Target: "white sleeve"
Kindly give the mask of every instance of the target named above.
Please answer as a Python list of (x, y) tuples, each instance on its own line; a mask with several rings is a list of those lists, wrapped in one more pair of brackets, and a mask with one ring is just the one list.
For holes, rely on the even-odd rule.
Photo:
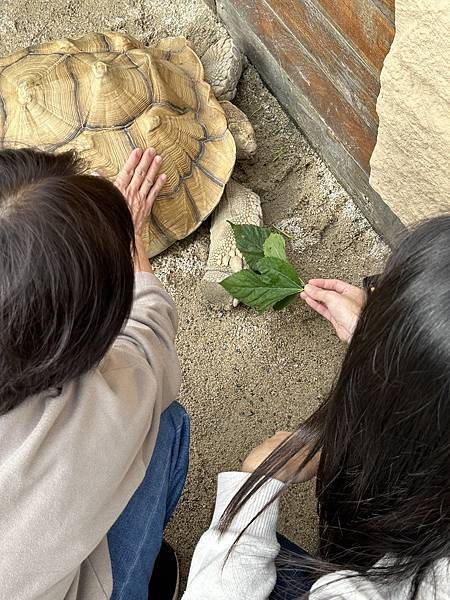
[(279, 551), (279, 546), (276, 536), (276, 528), (278, 516), (279, 500), (275, 500), (246, 530), (233, 548), (234, 541), (246, 526), (285, 484), (273, 479), (267, 481), (239, 512), (228, 531), (221, 535), (218, 529), (219, 520), (233, 496), (248, 478), (250, 474), (239, 472), (219, 473), (216, 504), (213, 518), (210, 527), (202, 536), (195, 550), (190, 570), (187, 588), (182, 600), (267, 600), (276, 584), (276, 574), (275, 559)]

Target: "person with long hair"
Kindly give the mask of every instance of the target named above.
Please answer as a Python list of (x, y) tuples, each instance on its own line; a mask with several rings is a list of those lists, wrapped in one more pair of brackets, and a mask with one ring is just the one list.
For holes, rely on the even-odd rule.
[[(340, 338), (350, 343), (337, 380), (324, 404), (294, 433), (280, 432), (253, 451), (244, 462), (240, 473), (220, 473), (215, 511), (209, 530), (203, 535), (195, 551), (184, 600), (261, 600), (270, 599), (349, 600), (441, 600), (450, 598), (450, 216), (439, 216), (418, 226), (399, 244), (369, 292), (336, 280), (311, 280), (302, 295), (303, 301), (331, 322)], [(287, 486), (316, 477), (320, 540), (317, 552), (312, 557), (276, 533), (279, 497)]]
[[(148, 600), (150, 578), (161, 549), (164, 528), (182, 492), (188, 464), (189, 424), (185, 410), (175, 402), (181, 381), (174, 341), (178, 319), (174, 303), (154, 274), (145, 253), (142, 239), (143, 225), (166, 178), (159, 174), (162, 160), (153, 149), (133, 151), (114, 183), (86, 171), (86, 166), (72, 153), (54, 155), (29, 149), (0, 150), (0, 527), (2, 542), (0, 557), (0, 598), (7, 600)], [(162, 599), (175, 597), (176, 574), (165, 569), (162, 582), (152, 578), (150, 591)]]

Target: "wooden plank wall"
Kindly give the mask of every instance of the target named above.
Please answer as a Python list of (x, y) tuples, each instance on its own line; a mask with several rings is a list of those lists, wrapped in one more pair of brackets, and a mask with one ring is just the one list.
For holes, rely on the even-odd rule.
[(394, 0), (218, 0), (218, 14), (225, 23), (234, 39), (258, 70), (268, 86), (306, 135), (379, 233), (390, 243), (394, 243), (403, 227), (400, 221), (369, 185), (369, 161), (376, 141), (377, 127), (376, 101), (379, 90), (379, 75), (394, 35)]

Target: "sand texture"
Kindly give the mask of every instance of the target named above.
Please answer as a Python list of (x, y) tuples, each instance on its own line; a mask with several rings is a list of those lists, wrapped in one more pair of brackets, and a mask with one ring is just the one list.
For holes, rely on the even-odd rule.
[[(241, 307), (231, 312), (211, 310), (201, 299), (200, 284), (208, 254), (208, 225), (204, 224), (194, 235), (174, 246), (154, 261), (156, 272), (174, 296), (180, 312), (178, 345), (184, 376), (181, 399), (192, 417), (191, 471), (183, 498), (169, 529), (168, 536), (179, 552), (185, 574), (196, 541), (207, 526), (212, 512), (217, 471), (239, 468), (240, 462), (252, 447), (277, 430), (290, 429), (311, 413), (326, 394), (340, 364), (344, 348), (329, 326), (299, 301), (285, 311), (258, 316), (254, 311)], [(363, 276), (379, 270), (387, 251), (353, 203), (262, 83), (253, 67), (248, 66), (240, 82), (236, 103), (247, 114), (254, 125), (259, 146), (255, 159), (250, 163), (236, 165), (235, 178), (261, 195), (266, 224), (274, 225), (294, 238), (288, 245), (288, 253), (303, 277), (339, 277), (359, 284)], [(225, 31), (202, 0), (85, 0), (81, 2), (58, 0), (3, 0), (0, 6), (0, 53), (48, 39), (81, 34), (93, 30), (111, 29), (126, 31), (149, 44), (166, 35), (187, 35), (201, 53)], [(312, 487), (304, 486), (292, 490), (285, 499), (279, 529), (310, 550), (314, 547), (316, 531), (315, 506)]]

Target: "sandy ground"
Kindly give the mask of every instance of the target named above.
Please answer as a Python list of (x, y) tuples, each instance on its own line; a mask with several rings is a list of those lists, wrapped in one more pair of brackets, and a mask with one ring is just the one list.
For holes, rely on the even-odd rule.
[[(246, 453), (266, 436), (278, 430), (292, 428), (314, 410), (327, 392), (341, 361), (343, 348), (329, 326), (299, 302), (281, 313), (271, 312), (261, 316), (243, 306), (231, 312), (215, 312), (203, 303), (199, 286), (208, 253), (208, 228), (206, 223), (199, 231), (155, 260), (156, 271), (176, 299), (180, 314), (178, 345), (184, 376), (180, 400), (187, 408), (192, 418), (191, 469), (183, 499), (169, 528), (168, 538), (177, 546), (185, 574), (196, 541), (208, 524), (213, 506), (216, 474), (222, 470), (237, 469)], [(234, 177), (261, 195), (266, 224), (272, 224), (294, 237), (288, 248), (291, 259), (305, 278), (333, 276), (360, 283), (362, 276), (379, 270), (387, 250), (340, 186), (264, 86), (255, 70), (250, 65), (243, 74), (236, 102), (249, 116), (255, 128), (259, 147), (255, 161), (237, 165)], [(168, 35), (184, 35), (193, 40), (200, 54), (225, 31), (202, 0), (52, 0), (3, 0), (0, 7), (0, 53), (48, 39), (80, 34), (93, 30), (110, 29), (126, 31), (149, 43)], [(280, 530), (308, 549), (314, 549), (316, 532), (315, 504), (311, 485), (290, 490), (284, 501), (280, 524)]]

